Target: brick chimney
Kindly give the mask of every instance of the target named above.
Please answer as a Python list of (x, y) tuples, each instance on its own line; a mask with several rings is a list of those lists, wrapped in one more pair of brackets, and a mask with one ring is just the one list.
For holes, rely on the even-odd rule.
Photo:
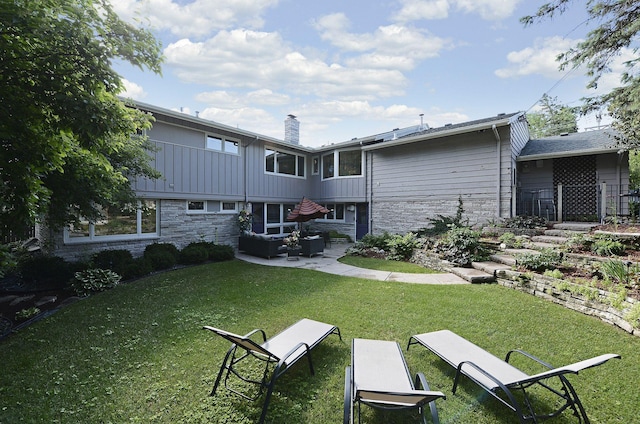
[(293, 114), (289, 114), (285, 120), (285, 134), (284, 141), (293, 144), (299, 145), (299, 122)]

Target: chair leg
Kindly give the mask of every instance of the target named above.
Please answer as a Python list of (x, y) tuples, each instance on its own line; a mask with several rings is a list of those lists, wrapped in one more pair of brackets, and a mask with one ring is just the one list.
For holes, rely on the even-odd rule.
[(277, 366), (273, 373), (267, 389), (267, 393), (266, 393), (262, 411), (260, 419), (258, 424), (263, 424), (266, 417), (268, 407), (273, 390), (275, 385), (275, 381), (280, 372)]
[(233, 345), (228, 351), (224, 359), (219, 372), (215, 381), (214, 385), (210, 394), (210, 397), (214, 395), (218, 387), (221, 380), (223, 374), (226, 369), (228, 375), (229, 371), (229, 367), (227, 366), (227, 362), (234, 352), (237, 346)]

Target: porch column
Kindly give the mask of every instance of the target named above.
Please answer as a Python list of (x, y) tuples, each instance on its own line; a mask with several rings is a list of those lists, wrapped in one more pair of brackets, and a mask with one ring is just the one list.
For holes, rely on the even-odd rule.
[(563, 223), (563, 186), (562, 184), (558, 184), (557, 189), (557, 216), (556, 218), (559, 223)]

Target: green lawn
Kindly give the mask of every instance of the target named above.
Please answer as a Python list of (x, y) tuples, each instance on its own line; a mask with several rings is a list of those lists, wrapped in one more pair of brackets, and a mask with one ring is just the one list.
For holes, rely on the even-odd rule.
[(365, 257), (353, 255), (347, 255), (338, 259), (339, 262), (357, 267), (382, 271), (408, 273), (423, 273), (427, 274), (436, 273), (441, 273), (441, 271), (434, 270), (409, 262), (397, 261)]
[[(521, 348), (557, 366), (612, 351), (624, 357), (570, 377), (593, 423), (628, 423), (637, 421), (638, 383), (640, 379), (640, 339), (592, 318), (540, 299), (496, 285), (421, 285), (348, 278), (308, 270), (262, 266), (236, 261), (182, 269), (146, 278), (78, 302), (0, 342), (0, 423), (254, 423), (260, 415), (260, 403), (250, 403), (222, 391), (213, 398), (208, 395), (229, 343), (202, 328), (206, 324), (243, 334), (259, 326), (271, 336), (304, 316), (340, 326), (344, 341), (332, 335), (312, 352), (317, 375), (311, 376), (303, 360), (278, 381), (267, 418), (270, 423), (336, 423), (342, 420), (344, 369), (350, 360), (350, 340), (355, 337), (399, 341), (404, 349), (411, 334), (448, 328), (501, 357), (511, 348)], [(423, 371), (434, 390), (442, 390), (448, 398), (438, 403), (442, 423), (514, 423), (514, 415), (467, 381), (452, 395), (453, 371), (429, 351), (418, 346), (405, 353), (411, 373)], [(400, 414), (379, 414), (367, 408), (363, 423), (407, 422)], [(549, 423), (576, 423), (576, 418), (567, 413)], [(542, 405), (552, 401), (541, 396)]]

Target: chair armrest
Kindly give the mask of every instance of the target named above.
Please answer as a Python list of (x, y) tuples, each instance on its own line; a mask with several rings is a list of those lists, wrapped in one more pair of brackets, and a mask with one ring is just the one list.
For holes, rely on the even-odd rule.
[[(415, 384), (416, 388), (419, 389), (421, 388), (427, 391), (430, 391), (430, 388), (424, 375), (422, 372), (416, 373)], [(435, 401), (430, 401), (429, 406), (433, 424), (439, 424), (439, 417), (435, 403)], [(442, 399), (446, 399), (446, 396), (443, 395)]]
[(243, 336), (245, 338), (250, 338), (253, 334), (260, 333), (261, 333), (263, 341), (262, 339), (263, 344), (265, 341), (266, 343), (267, 337), (265, 331), (261, 329), (255, 329)]
[(310, 353), (310, 348), (308, 344), (303, 342), (299, 342), (301, 343), (296, 344), (293, 348), (282, 357), (280, 361), (282, 363), (287, 362), (285, 361), (302, 347), (306, 348), (305, 349), (305, 353), (300, 355), (296, 358), (294, 360), (292, 363), (288, 364), (288, 366), (292, 365), (294, 363), (300, 358)]
[(509, 362), (511, 354), (514, 353), (519, 353), (530, 359), (531, 359), (549, 369), (553, 369), (554, 367), (550, 364), (531, 354), (519, 349), (515, 349), (508, 352), (505, 359), (505, 362)]

